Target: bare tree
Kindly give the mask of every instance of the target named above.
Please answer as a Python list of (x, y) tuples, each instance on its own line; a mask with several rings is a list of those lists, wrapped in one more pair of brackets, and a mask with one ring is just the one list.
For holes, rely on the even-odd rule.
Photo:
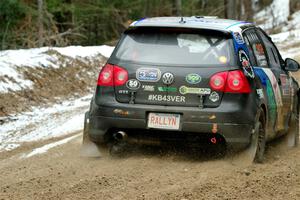
[(175, 0), (175, 11), (177, 12), (175, 12), (177, 16), (181, 16), (182, 14), (182, 1), (180, 0)]
[(43, 0), (38, 0), (38, 31), (39, 29), (38, 34), (38, 43), (39, 47), (42, 47), (43, 45)]
[(225, 10), (225, 18), (234, 19), (238, 18), (237, 17), (236, 12), (236, 0), (224, 0), (224, 4), (226, 9)]
[(239, 3), (238, 8), (239, 6), (239, 17), (238, 17), (240, 20), (253, 21), (253, 13), (254, 13), (253, 9), (252, 2), (248, 0), (240, 0)]

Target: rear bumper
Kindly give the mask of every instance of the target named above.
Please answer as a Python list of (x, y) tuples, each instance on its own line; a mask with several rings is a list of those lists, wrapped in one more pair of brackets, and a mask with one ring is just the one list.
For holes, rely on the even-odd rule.
[[(195, 136), (203, 134), (212, 133), (213, 126), (217, 123), (217, 132), (224, 137), (226, 143), (229, 148), (245, 148), (250, 142), (255, 116), (252, 112), (247, 111), (236, 106), (228, 105), (229, 106), (207, 109), (201, 109), (193, 107), (181, 107), (161, 106), (129, 104), (123, 104), (115, 102), (112, 106), (103, 106), (93, 105), (93, 108), (87, 116), (89, 118), (88, 123), (90, 138), (94, 141), (101, 142), (105, 142), (105, 134), (111, 129), (119, 130), (130, 129), (140, 129), (149, 130), (147, 127), (147, 117), (149, 112), (172, 113), (176, 113), (181, 114), (181, 128), (180, 130), (183, 134), (188, 132), (194, 134)], [(249, 123), (244, 123), (246, 121)]]

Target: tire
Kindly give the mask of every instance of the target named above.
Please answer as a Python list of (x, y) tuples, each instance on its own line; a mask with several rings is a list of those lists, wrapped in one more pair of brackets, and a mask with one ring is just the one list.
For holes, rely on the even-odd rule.
[(266, 144), (265, 131), (265, 130), (261, 122), (260, 121), (257, 123), (258, 129), (257, 127), (257, 132), (255, 133), (255, 137), (257, 137), (257, 144), (256, 153), (254, 159), (254, 163), (262, 163), (264, 160), (264, 156)]
[(265, 128), (264, 123), (265, 125), (265, 120), (264, 113), (262, 109), (260, 109), (257, 115), (255, 124), (254, 128), (254, 132), (251, 137), (251, 140), (250, 145), (248, 150), (249, 154), (248, 155), (252, 161), (252, 162), (257, 163), (262, 163), (264, 160), (264, 156), (266, 145), (266, 135)]
[(299, 107), (298, 98), (296, 97), (294, 101), (295, 101), (293, 112), (291, 116), (290, 122), (289, 125), (290, 126), (289, 129), (287, 137), (288, 137), (288, 146), (291, 147), (297, 147), (299, 144)]

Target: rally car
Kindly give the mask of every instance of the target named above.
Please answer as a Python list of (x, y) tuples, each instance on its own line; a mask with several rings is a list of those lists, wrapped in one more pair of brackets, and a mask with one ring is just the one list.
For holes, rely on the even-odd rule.
[(260, 28), (251, 23), (240, 21), (197, 16), (192, 17), (162, 17), (142, 19), (131, 24), (129, 28), (125, 31), (107, 62), (100, 72), (95, 93), (91, 101), (90, 108), (86, 114), (84, 123), (83, 150), (86, 145), (102, 143), (106, 144), (118, 141), (132, 141), (143, 143), (159, 143), (163, 141), (182, 141), (187, 144), (208, 140), (212, 145), (223, 144), (229, 149), (251, 148), (253, 155), (253, 160), (262, 163), (266, 142), (285, 134), (291, 129), (294, 146), (298, 143), (299, 137), (299, 85), (289, 73), (299, 70), (299, 65), (296, 61), (289, 58), (283, 60), (278, 50), (268, 35)]

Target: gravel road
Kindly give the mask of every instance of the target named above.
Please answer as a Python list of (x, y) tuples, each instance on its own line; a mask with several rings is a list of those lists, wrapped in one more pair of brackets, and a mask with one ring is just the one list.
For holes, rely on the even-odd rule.
[(25, 157), (35, 148), (64, 139), (64, 138), (26, 144), (14, 151), (0, 153), (0, 199), (178, 199), (182, 200), (191, 199), (300, 199), (300, 148), (288, 148), (282, 140), (275, 141), (268, 147), (265, 164), (250, 164), (244, 162), (242, 154), (215, 159), (206, 154), (195, 157), (189, 152), (176, 153), (176, 150), (162, 150), (158, 148), (139, 148), (133, 153), (128, 154), (122, 158), (111, 157), (105, 150), (101, 158), (83, 158), (79, 156), (82, 133), (78, 132), (65, 137), (76, 136), (67, 143), (53, 148), (43, 154), (38, 154), (28, 158)]

